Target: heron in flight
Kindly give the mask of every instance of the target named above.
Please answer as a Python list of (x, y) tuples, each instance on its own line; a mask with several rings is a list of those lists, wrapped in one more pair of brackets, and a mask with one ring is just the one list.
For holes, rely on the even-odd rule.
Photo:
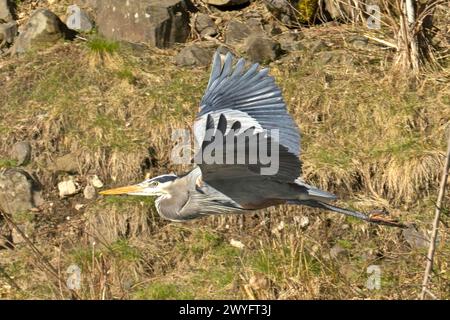
[[(155, 206), (160, 216), (166, 219), (179, 222), (215, 214), (245, 213), (281, 204), (303, 205), (335, 212), (374, 223), (389, 225), (399, 225), (381, 212), (367, 214), (338, 207), (329, 203), (336, 199), (335, 195), (307, 184), (298, 178), (301, 174), (300, 149), (300, 137), (298, 127), (288, 112), (280, 90), (266, 69), (260, 69), (258, 64), (253, 64), (247, 69), (245, 59), (240, 59), (233, 65), (233, 57), (229, 52), (224, 58), (217, 51), (213, 59), (211, 75), (194, 124), (194, 136), (198, 146), (194, 160), (195, 166), (192, 171), (182, 175), (166, 174), (151, 178), (134, 185), (103, 191), (101, 195), (117, 195), (122, 194), (148, 196), (156, 196)], [(248, 161), (252, 153), (267, 145), (271, 146), (270, 152), (276, 153), (278, 170), (270, 174), (261, 174), (268, 165), (259, 158), (252, 162)], [(200, 155), (210, 147), (215, 143), (215, 153), (226, 151), (234, 161), (220, 161), (212, 162), (202, 161)], [(238, 140), (245, 135), (248, 143), (254, 136), (259, 143), (257, 148), (253, 149), (246, 144), (243, 148), (236, 144), (229, 148), (226, 142)], [(277, 129), (278, 135), (272, 134)], [(240, 156), (242, 161), (235, 161)]]

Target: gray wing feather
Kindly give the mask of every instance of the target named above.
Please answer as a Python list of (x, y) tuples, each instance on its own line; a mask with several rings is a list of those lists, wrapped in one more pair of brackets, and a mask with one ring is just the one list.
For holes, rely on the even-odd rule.
[(297, 126), (291, 117), (287, 112), (285, 104), (280, 90), (275, 83), (274, 78), (268, 75), (269, 69), (258, 70), (259, 64), (252, 64), (249, 69), (245, 72), (245, 60), (241, 59), (237, 62), (233, 69), (232, 64), (233, 57), (229, 52), (226, 56), (222, 65), (220, 54), (217, 51), (214, 57), (210, 79), (206, 91), (202, 100), (198, 118), (210, 113), (223, 111), (226, 109), (237, 110), (246, 113), (260, 124), (262, 128), (266, 130), (279, 129), (280, 135), (279, 143), (287, 148), (289, 151), (298, 156), (300, 152), (300, 137)]
[[(290, 188), (289, 183), (293, 183), (300, 173), (301, 163), (298, 157), (300, 151), (298, 127), (287, 112), (280, 90), (276, 85), (274, 79), (268, 75), (269, 69), (259, 70), (259, 64), (253, 64), (246, 70), (244, 60), (240, 58), (233, 68), (231, 54), (227, 54), (223, 63), (217, 52), (212, 65), (211, 76), (194, 125), (194, 133), (197, 144), (202, 150), (207, 145), (206, 130), (214, 128), (218, 132), (225, 132), (229, 128), (239, 128), (236, 133), (236, 137), (251, 130), (259, 137), (264, 137), (265, 141), (275, 140), (279, 146), (279, 172), (272, 176), (264, 176), (260, 174), (261, 165), (239, 164), (206, 164), (199, 161), (195, 161), (201, 169), (203, 180), (216, 190), (227, 195), (231, 199), (238, 203), (254, 204), (266, 199), (281, 199), (289, 196)], [(279, 129), (279, 140), (269, 135), (272, 129)]]

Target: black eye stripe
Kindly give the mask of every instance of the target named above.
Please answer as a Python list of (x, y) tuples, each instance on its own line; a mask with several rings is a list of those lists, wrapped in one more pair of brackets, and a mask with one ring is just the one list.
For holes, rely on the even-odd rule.
[(155, 181), (161, 183), (163, 183), (175, 180), (177, 177), (178, 176), (170, 175), (165, 175), (157, 177), (156, 177), (150, 180), (149, 183), (151, 183)]

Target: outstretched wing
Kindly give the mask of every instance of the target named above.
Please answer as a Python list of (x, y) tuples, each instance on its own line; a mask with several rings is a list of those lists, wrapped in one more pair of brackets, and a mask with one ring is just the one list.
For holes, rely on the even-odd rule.
[[(239, 164), (231, 163), (207, 163), (198, 160), (197, 155), (195, 161), (201, 168), (204, 181), (209, 184), (218, 185), (215, 181), (234, 183), (239, 179), (249, 179), (256, 183), (270, 180), (275, 181), (293, 182), (300, 175), (301, 165), (298, 157), (300, 152), (300, 138), (297, 126), (287, 111), (280, 89), (276, 85), (274, 79), (268, 75), (268, 69), (259, 70), (259, 64), (253, 64), (246, 70), (245, 65), (245, 60), (240, 59), (233, 68), (233, 57), (229, 52), (222, 63), (221, 55), (217, 52), (215, 53), (210, 79), (199, 110), (194, 126), (194, 134), (198, 147), (197, 154), (204, 152), (206, 147), (210, 146), (211, 141), (217, 141), (216, 135), (231, 136), (235, 141), (243, 134), (258, 137), (260, 143), (275, 144), (279, 151), (279, 171), (275, 174), (266, 176), (261, 174), (260, 170), (263, 166), (260, 162)], [(250, 148), (244, 148), (246, 159), (249, 159)], [(234, 151), (235, 157), (239, 150), (235, 147)], [(278, 136), (273, 134), (274, 130), (278, 130)], [(231, 129), (236, 131), (230, 134)], [(223, 148), (227, 149), (224, 143)]]

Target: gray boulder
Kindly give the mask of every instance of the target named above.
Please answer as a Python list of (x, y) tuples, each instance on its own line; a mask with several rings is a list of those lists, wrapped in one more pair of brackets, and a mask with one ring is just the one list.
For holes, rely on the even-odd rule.
[(76, 156), (72, 154), (66, 154), (66, 155), (56, 158), (56, 159), (52, 167), (53, 171), (57, 172), (72, 173), (77, 173), (79, 169), (78, 160)]
[(204, 3), (217, 6), (228, 6), (241, 5), (250, 2), (250, 0), (203, 0)]
[(7, 169), (0, 172), (0, 209), (5, 213), (13, 215), (25, 212), (42, 204), (41, 191), (39, 185), (30, 174), (23, 170), (17, 169)]
[(67, 12), (69, 15), (67, 18), (66, 23), (69, 29), (70, 29), (83, 32), (88, 32), (92, 30), (93, 28), (93, 22), (89, 16), (86, 12), (76, 5), (70, 5), (67, 10)]
[(0, 24), (0, 49), (1, 49), (8, 46), (12, 44), (17, 35), (18, 31), (18, 27), (16, 22), (15, 21), (11, 21), (11, 22)]
[(225, 31), (225, 43), (231, 45), (236, 45), (243, 44), (251, 36), (261, 36), (265, 34), (263, 26), (260, 19), (252, 17), (248, 17), (245, 22), (235, 20), (231, 20), (228, 24)]
[(277, 60), (281, 55), (283, 53), (280, 44), (276, 41), (272, 39), (262, 36), (253, 36), (247, 39), (246, 46), (246, 51), (247, 55), (252, 62), (264, 63), (268, 63)]
[(299, 24), (296, 14), (295, 7), (295, 1), (291, 0), (263, 0), (268, 10), (280, 21), (287, 26), (298, 26)]
[[(29, 240), (32, 240), (35, 232), (35, 223), (31, 221), (27, 221), (18, 225), (18, 227)], [(26, 241), (22, 235), (22, 234), (18, 232), (14, 227), (11, 231), (11, 239), (13, 244), (16, 245), (23, 243)]]
[(295, 51), (304, 50), (307, 48), (299, 41), (304, 38), (304, 35), (300, 32), (296, 30), (297, 31), (291, 31), (281, 34), (276, 38), (279, 42), (281, 46), (281, 48), (285, 51)]
[(105, 37), (116, 40), (123, 40), (131, 42), (148, 42), (153, 46), (164, 48), (170, 47), (177, 43), (185, 43), (190, 33), (190, 12), (196, 11), (190, 0), (149, 0), (145, 1), (135, 0), (105, 0), (103, 5), (98, 8), (97, 17), (97, 23), (99, 30)]
[(322, 40), (318, 39), (308, 43), (306, 45), (309, 51), (311, 51), (311, 53), (316, 53), (329, 50), (331, 48)]
[(241, 42), (248, 38), (252, 32), (252, 31), (248, 25), (244, 23), (239, 21), (231, 20), (228, 24), (225, 33), (225, 42), (228, 44), (233, 44)]
[(13, 17), (9, 6), (9, 0), (0, 0), (0, 23), (5, 23), (13, 21)]
[(217, 35), (218, 31), (216, 26), (214, 22), (210, 16), (206, 14), (200, 13), (196, 15), (195, 20), (195, 29), (202, 37), (209, 36), (213, 36)]
[(73, 31), (69, 30), (65, 24), (52, 12), (46, 9), (37, 9), (31, 16), (28, 21), (20, 32), (19, 36), (14, 44), (12, 54), (23, 53), (32, 49), (36, 49), (56, 43), (59, 39), (72, 39), (75, 35)]
[(210, 63), (213, 54), (211, 50), (206, 49), (194, 44), (195, 45), (190, 45), (182, 49), (175, 58), (176, 64), (180, 66), (208, 66)]
[(428, 248), (429, 244), (429, 240), (425, 234), (421, 232), (419, 232), (414, 226), (410, 226), (407, 228), (402, 230), (402, 234), (407, 243), (409, 244), (411, 248), (416, 249), (424, 249)]
[(26, 141), (22, 141), (17, 143), (13, 145), (11, 155), (12, 158), (17, 161), (17, 165), (21, 166), (22, 165), (26, 164), (30, 161), (31, 157), (31, 147), (30, 143)]
[(95, 199), (97, 195), (96, 190), (93, 186), (89, 185), (87, 185), (84, 190), (83, 193), (85, 199), (90, 200)]

